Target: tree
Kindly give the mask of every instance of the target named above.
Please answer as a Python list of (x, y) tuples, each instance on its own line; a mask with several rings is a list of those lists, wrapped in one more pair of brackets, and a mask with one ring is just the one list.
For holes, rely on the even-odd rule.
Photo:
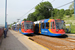
[(65, 12), (66, 15), (69, 15), (70, 13), (70, 9), (66, 9)]
[(70, 10), (74, 9), (74, 1), (69, 7)]
[(70, 10), (71, 12), (71, 14), (74, 14), (74, 9)]
[(37, 17), (37, 20), (45, 19), (44, 16), (41, 15)]
[(12, 23), (15, 24), (16, 24), (16, 22)]
[(70, 12), (72, 14), (74, 14), (74, 2), (69, 6)]
[(9, 28), (10, 27), (11, 28), (13, 24), (10, 24)]
[(35, 13), (30, 13), (28, 16), (27, 20), (32, 21), (36, 21), (37, 19), (35, 15)]
[(31, 17), (32, 13), (30, 13), (27, 18), (27, 20), (31, 20)]
[(59, 14), (61, 14), (59, 16), (61, 17), (58, 19), (62, 19), (65, 13), (64, 14), (64, 9), (61, 9)]
[(28, 20), (24, 18), (23, 21), (24, 21)]
[(46, 1), (47, 2), (42, 2), (35, 7), (35, 11), (39, 13), (37, 14), (40, 15), (36, 17), (41, 18), (42, 15), (42, 17), (47, 19), (47, 18), (51, 17), (51, 14), (50, 13), (53, 8), (50, 2)]
[(42, 19), (46, 19), (50, 17), (51, 17), (52, 10), (53, 8), (51, 4), (51, 2), (50, 4), (47, 0), (46, 2), (42, 2), (35, 7), (35, 12), (29, 14), (27, 18), (27, 20), (34, 21), (41, 20)]
[(59, 9), (56, 9), (56, 7), (53, 11), (53, 16), (56, 18), (58, 18), (59, 14)]

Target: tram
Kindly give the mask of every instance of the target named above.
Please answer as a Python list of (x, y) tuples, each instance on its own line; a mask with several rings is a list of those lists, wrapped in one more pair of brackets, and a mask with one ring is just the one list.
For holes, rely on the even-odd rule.
[(65, 34), (65, 24), (64, 20), (56, 19), (58, 20), (50, 19), (45, 19), (43, 20), (36, 21), (34, 22), (35, 26), (35, 33), (44, 34), (44, 35), (55, 36), (60, 36)]

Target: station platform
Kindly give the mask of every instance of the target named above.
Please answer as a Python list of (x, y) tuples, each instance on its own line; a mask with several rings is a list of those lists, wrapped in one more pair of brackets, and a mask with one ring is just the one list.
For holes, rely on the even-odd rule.
[(2, 43), (0, 47), (0, 50), (49, 50), (47, 48), (31, 40), (28, 39), (30, 38), (26, 36), (21, 34), (21, 33), (11, 30), (9, 30), (7, 34), (7, 37), (5, 38), (3, 38)]
[(75, 36), (75, 33), (66, 33), (66, 35), (71, 36)]

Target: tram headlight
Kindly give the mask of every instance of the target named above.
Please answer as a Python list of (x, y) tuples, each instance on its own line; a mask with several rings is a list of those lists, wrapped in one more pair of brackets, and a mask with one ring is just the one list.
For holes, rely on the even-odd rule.
[(60, 30), (55, 30), (58, 31)]
[(26, 29), (25, 30), (26, 32)]

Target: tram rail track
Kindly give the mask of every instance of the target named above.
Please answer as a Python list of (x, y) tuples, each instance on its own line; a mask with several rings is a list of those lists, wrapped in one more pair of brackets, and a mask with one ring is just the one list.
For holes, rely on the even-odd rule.
[(36, 36), (31, 36), (28, 38), (46, 47), (50, 49), (51, 50), (75, 50), (75, 42), (73, 41), (68, 40), (70, 39), (75, 40), (75, 39), (69, 38), (60, 38), (47, 36), (41, 35), (34, 35)]

